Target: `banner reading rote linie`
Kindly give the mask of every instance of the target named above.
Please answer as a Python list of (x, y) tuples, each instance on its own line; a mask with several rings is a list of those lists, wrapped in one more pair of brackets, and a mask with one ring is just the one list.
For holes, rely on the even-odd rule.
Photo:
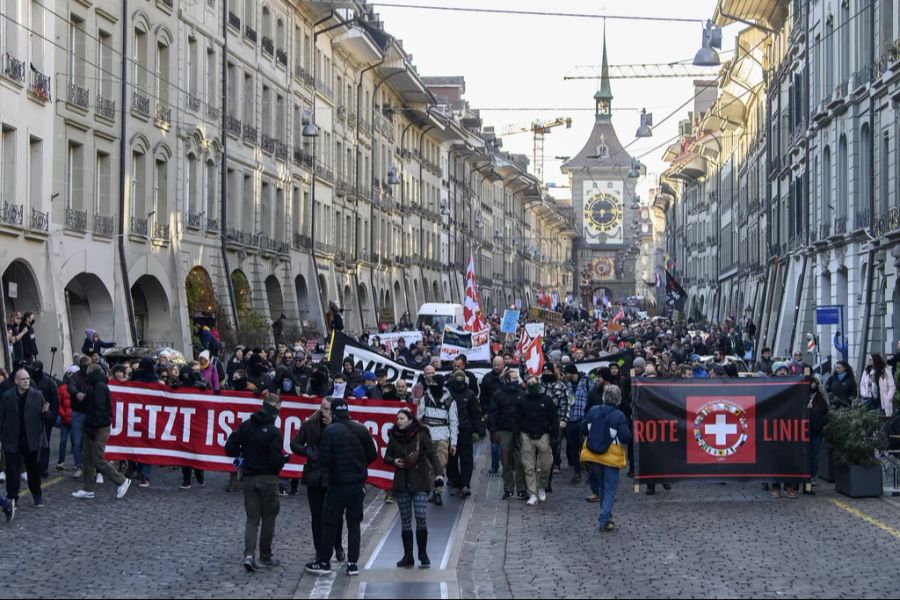
[[(105, 456), (111, 460), (131, 460), (154, 465), (184, 466), (213, 471), (234, 471), (233, 459), (225, 455), (224, 446), (229, 434), (261, 407), (262, 398), (248, 393), (223, 391), (220, 395), (194, 390), (172, 390), (156, 384), (129, 383), (110, 385), (113, 402), (113, 420)], [(404, 405), (399, 402), (350, 400), (350, 417), (364, 424), (372, 435), (380, 456), (386, 452), (389, 431), (395, 422), (397, 411)], [(321, 398), (301, 397), (294, 401), (284, 401), (276, 423), (283, 435), (283, 451), (290, 454), (290, 442), (298, 431), (303, 421), (319, 408)], [(394, 470), (379, 459), (369, 466), (369, 483), (383, 489), (390, 489)], [(293, 478), (301, 476), (306, 459), (293, 454), (281, 473), (282, 477)]]
[(805, 378), (780, 378), (725, 380), (659, 380), (638, 378), (633, 381), (634, 406), (635, 482), (691, 480), (733, 480), (795, 481), (809, 478), (808, 456), (810, 441), (808, 400), (809, 384)]

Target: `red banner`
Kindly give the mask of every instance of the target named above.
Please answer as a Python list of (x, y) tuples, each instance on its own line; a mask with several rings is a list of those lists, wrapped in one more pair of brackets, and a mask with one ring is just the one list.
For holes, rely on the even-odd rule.
[[(110, 385), (113, 402), (113, 420), (105, 456), (111, 460), (134, 460), (145, 464), (192, 467), (205, 470), (228, 472), (234, 470), (233, 459), (225, 455), (224, 446), (228, 436), (261, 407), (262, 399), (249, 393), (224, 391), (219, 395), (197, 390), (172, 390), (157, 384), (130, 383)], [(352, 418), (364, 424), (372, 435), (380, 456), (386, 452), (389, 431), (395, 422), (401, 403), (389, 401), (350, 400), (350, 413)], [(290, 455), (290, 441), (297, 433), (303, 421), (320, 408), (321, 397), (302, 397), (295, 401), (284, 401), (276, 423), (283, 435), (283, 451)], [(369, 483), (383, 489), (390, 489), (394, 470), (379, 459), (369, 467)], [(306, 458), (293, 455), (281, 473), (282, 477), (295, 478), (301, 476)]]

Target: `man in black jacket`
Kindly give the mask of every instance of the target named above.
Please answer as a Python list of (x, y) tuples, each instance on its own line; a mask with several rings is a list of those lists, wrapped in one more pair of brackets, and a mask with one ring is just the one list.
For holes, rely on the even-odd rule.
[[(492, 363), (492, 370), (483, 377), (480, 387), (480, 405), (482, 414), (486, 416), (489, 411), (492, 398), (503, 385), (502, 375), (505, 369), (505, 362), (502, 356), (494, 356)], [(500, 447), (497, 441), (491, 440), (491, 466), (490, 473), (495, 474), (499, 471), (500, 459)]]
[(98, 364), (91, 364), (87, 369), (86, 380), (90, 390), (84, 424), (82, 452), (83, 467), (83, 488), (71, 494), (76, 499), (93, 499), (95, 495), (96, 476), (98, 472), (106, 479), (113, 481), (117, 487), (117, 499), (124, 498), (132, 482), (115, 469), (105, 460), (105, 449), (112, 420), (112, 399), (106, 376)]
[(57, 386), (50, 376), (44, 373), (43, 368), (43, 363), (39, 360), (35, 360), (29, 367), (31, 378), (31, 385), (42, 393), (45, 401), (50, 404), (45, 423), (45, 433), (48, 444), (48, 448), (42, 449), (40, 457), (41, 475), (44, 479), (49, 478), (49, 458), (50, 454), (49, 445), (52, 432), (58, 413), (59, 403), (58, 399)]
[[(279, 412), (281, 401), (278, 394), (266, 394), (262, 407), (230, 435), (225, 445), (226, 456), (237, 458), (243, 482), (246, 515), (244, 560), (243, 565), (248, 572), (256, 571), (260, 565), (273, 568), (281, 563), (272, 556), (272, 544), (274, 536), (276, 518), (280, 509), (278, 475), (289, 458), (283, 451), (282, 434), (274, 423)], [(255, 561), (257, 537), (260, 545), (260, 564)]]
[(328, 489), (325, 500), (324, 523), (317, 560), (304, 565), (307, 571), (317, 574), (331, 573), (330, 559), (333, 549), (333, 542), (341, 516), (346, 514), (348, 537), (347, 575), (359, 575), (357, 563), (360, 550), (360, 526), (363, 516), (364, 485), (368, 477), (368, 466), (379, 457), (371, 435), (364, 425), (350, 419), (349, 408), (346, 402), (341, 399), (335, 399), (332, 404), (333, 423), (323, 430), (320, 451), (320, 467), (328, 473)]
[(553, 461), (550, 437), (554, 428), (558, 427), (557, 411), (554, 403), (544, 392), (537, 378), (530, 374), (527, 379), (527, 392), (524, 399), (516, 405), (516, 425), (520, 438), (520, 454), (529, 496), (528, 505), (546, 501), (546, 492)]
[(23, 368), (15, 372), (15, 388), (4, 393), (0, 398), (0, 446), (5, 453), (7, 474), (6, 484), (8, 499), (17, 504), (20, 486), (20, 470), (23, 461), (26, 468), (29, 489), (36, 507), (44, 506), (42, 496), (39, 457), (41, 450), (48, 445), (45, 435), (45, 424), (48, 416), (49, 406), (39, 391), (30, 386), (30, 374)]
[(457, 404), (458, 425), (457, 448), (455, 453), (450, 456), (447, 466), (448, 478), (453, 488), (460, 491), (461, 497), (466, 498), (471, 496), (470, 486), (474, 462), (473, 434), (483, 435), (483, 428), (481, 412), (476, 396), (469, 387), (466, 372), (459, 370), (454, 372), (449, 385), (451, 400)]
[(476, 376), (472, 372), (467, 370), (467, 357), (464, 355), (459, 355), (452, 362), (454, 372), (461, 371), (466, 375), (468, 388), (473, 392), (476, 399), (479, 395), (479, 388)]
[(524, 396), (520, 384), (518, 371), (514, 369), (509, 369), (504, 373), (505, 385), (495, 393), (492, 399), (488, 416), (488, 429), (491, 433), (492, 441), (496, 439), (500, 447), (500, 459), (503, 469), (502, 473), (504, 488), (503, 500), (514, 495), (514, 490), (518, 488), (520, 497), (525, 498), (526, 494), (523, 471), (517, 442), (516, 411), (517, 404), (523, 400)]

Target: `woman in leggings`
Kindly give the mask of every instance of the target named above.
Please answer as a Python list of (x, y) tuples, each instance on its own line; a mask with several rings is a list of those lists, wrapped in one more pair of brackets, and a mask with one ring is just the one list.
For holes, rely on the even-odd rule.
[[(414, 511), (416, 522), (416, 537), (420, 568), (430, 568), (430, 562), (426, 550), (428, 533), (426, 520), (427, 514), (428, 496), (432, 488), (432, 473), (442, 473), (441, 465), (436, 456), (428, 427), (420, 423), (409, 409), (403, 408), (397, 413), (397, 422), (390, 432), (388, 445), (384, 459), (386, 463), (396, 469), (392, 488), (401, 516), (404, 557), (397, 563), (397, 567), (407, 568), (414, 566), (412, 518)], [(437, 477), (443, 486), (443, 475)]]

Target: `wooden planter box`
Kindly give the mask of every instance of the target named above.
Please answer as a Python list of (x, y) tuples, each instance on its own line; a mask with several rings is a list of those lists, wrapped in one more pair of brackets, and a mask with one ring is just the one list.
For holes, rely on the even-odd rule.
[(881, 465), (867, 466), (852, 465), (848, 466), (835, 465), (834, 471), (836, 491), (853, 498), (870, 497), (877, 497), (883, 495), (882, 469)]

